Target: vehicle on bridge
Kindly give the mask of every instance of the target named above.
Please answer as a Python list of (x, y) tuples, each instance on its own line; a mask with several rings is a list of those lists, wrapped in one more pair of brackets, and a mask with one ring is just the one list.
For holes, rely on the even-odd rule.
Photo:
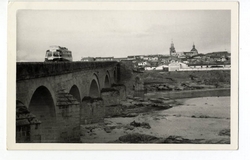
[(67, 49), (66, 47), (56, 46), (50, 46), (50, 47), (46, 52), (45, 58), (45, 62), (52, 61), (72, 61), (72, 52)]

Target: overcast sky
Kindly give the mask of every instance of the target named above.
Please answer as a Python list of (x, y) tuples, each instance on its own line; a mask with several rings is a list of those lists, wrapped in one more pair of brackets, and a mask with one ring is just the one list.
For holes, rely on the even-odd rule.
[(66, 47), (73, 52), (73, 60), (77, 61), (84, 57), (93, 56), (91, 57), (104, 56), (125, 57), (129, 55), (168, 54), (172, 38), (177, 52), (190, 51), (194, 42), (199, 53), (206, 53), (216, 51), (230, 51), (230, 22), (230, 11), (223, 10), (219, 11), (211, 10), (203, 11), (43, 11), (21, 10), (17, 14), (17, 61), (44, 61), (45, 52), (51, 44)]

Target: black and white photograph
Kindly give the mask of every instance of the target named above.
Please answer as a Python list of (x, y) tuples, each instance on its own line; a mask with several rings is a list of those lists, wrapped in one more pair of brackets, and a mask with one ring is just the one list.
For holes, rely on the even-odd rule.
[(13, 33), (16, 37), (13, 52), (16, 71), (12, 73), (15, 77), (14, 97), (11, 103), (15, 105), (11, 114), (14, 131), (10, 132), (15, 138), (11, 141), (16, 145), (29, 144), (74, 144), (75, 146), (85, 144), (128, 145), (132, 146), (136, 144), (166, 146), (170, 149), (172, 144), (176, 149), (190, 145), (196, 147), (208, 145), (211, 150), (219, 146), (226, 149), (237, 149), (238, 78), (238, 61), (237, 16), (237, 3), (224, 3), (223, 8), (206, 6), (196, 7), (189, 6), (181, 10), (178, 4), (175, 9), (167, 6), (156, 8), (153, 4), (150, 10), (150, 4), (137, 7), (122, 5), (98, 9), (94, 7), (87, 9), (76, 8), (48, 7), (27, 6), (16, 9), (14, 21), (15, 29)]

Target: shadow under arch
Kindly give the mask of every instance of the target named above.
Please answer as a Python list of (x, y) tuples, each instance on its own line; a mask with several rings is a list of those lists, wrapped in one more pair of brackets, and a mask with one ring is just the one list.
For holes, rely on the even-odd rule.
[(110, 88), (111, 87), (111, 83), (109, 71), (107, 71), (106, 74), (104, 82), (104, 88)]
[(114, 81), (116, 84), (117, 80), (117, 67), (115, 67), (113, 73)]
[(89, 91), (89, 96), (95, 98), (100, 97), (100, 87), (98, 78), (96, 74), (94, 74), (90, 84)]
[(73, 85), (70, 90), (69, 93), (74, 96), (75, 100), (76, 98), (78, 102), (81, 102), (81, 99), (80, 92), (77, 86), (75, 85)]
[(31, 138), (31, 142), (40, 142), (47, 143), (56, 142), (57, 137), (56, 134), (56, 130), (55, 128), (57, 127), (56, 122), (56, 114), (54, 102), (50, 91), (44, 86), (40, 86), (34, 92), (30, 101), (29, 107), (28, 107), (30, 112), (35, 115), (38, 120), (41, 121), (39, 128), (31, 128), (30, 136)]

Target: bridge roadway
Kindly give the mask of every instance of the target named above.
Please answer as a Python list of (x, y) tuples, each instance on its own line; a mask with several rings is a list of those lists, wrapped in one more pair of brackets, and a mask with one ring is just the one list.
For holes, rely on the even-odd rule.
[(17, 62), (17, 68), (16, 66), (17, 72), (17, 78), (16, 76), (17, 81), (28, 79), (43, 77), (45, 77), (57, 75), (69, 73), (78, 71), (87, 70), (91, 70), (101, 68), (106, 68), (111, 66), (115, 66), (119, 63), (114, 61), (106, 62), (82, 62), (78, 61), (80, 62), (45, 62), (47, 63), (41, 62)]
[[(92, 109), (90, 104), (89, 108), (82, 106), (82, 101), (88, 97), (101, 99), (102, 89), (107, 88), (111, 88), (112, 84), (117, 83), (118, 78), (118, 62), (51, 62), (47, 63), (21, 62), (16, 64), (16, 96), (17, 120), (16, 142), (77, 142), (79, 138), (79, 120), (81, 117), (80, 113), (88, 113), (89, 117), (100, 114), (103, 111), (93, 104)], [(32, 116), (23, 111), (25, 108)], [(91, 123), (89, 119), (86, 123)], [(99, 101), (98, 104), (102, 104)], [(34, 114), (35, 118), (32, 118)]]

